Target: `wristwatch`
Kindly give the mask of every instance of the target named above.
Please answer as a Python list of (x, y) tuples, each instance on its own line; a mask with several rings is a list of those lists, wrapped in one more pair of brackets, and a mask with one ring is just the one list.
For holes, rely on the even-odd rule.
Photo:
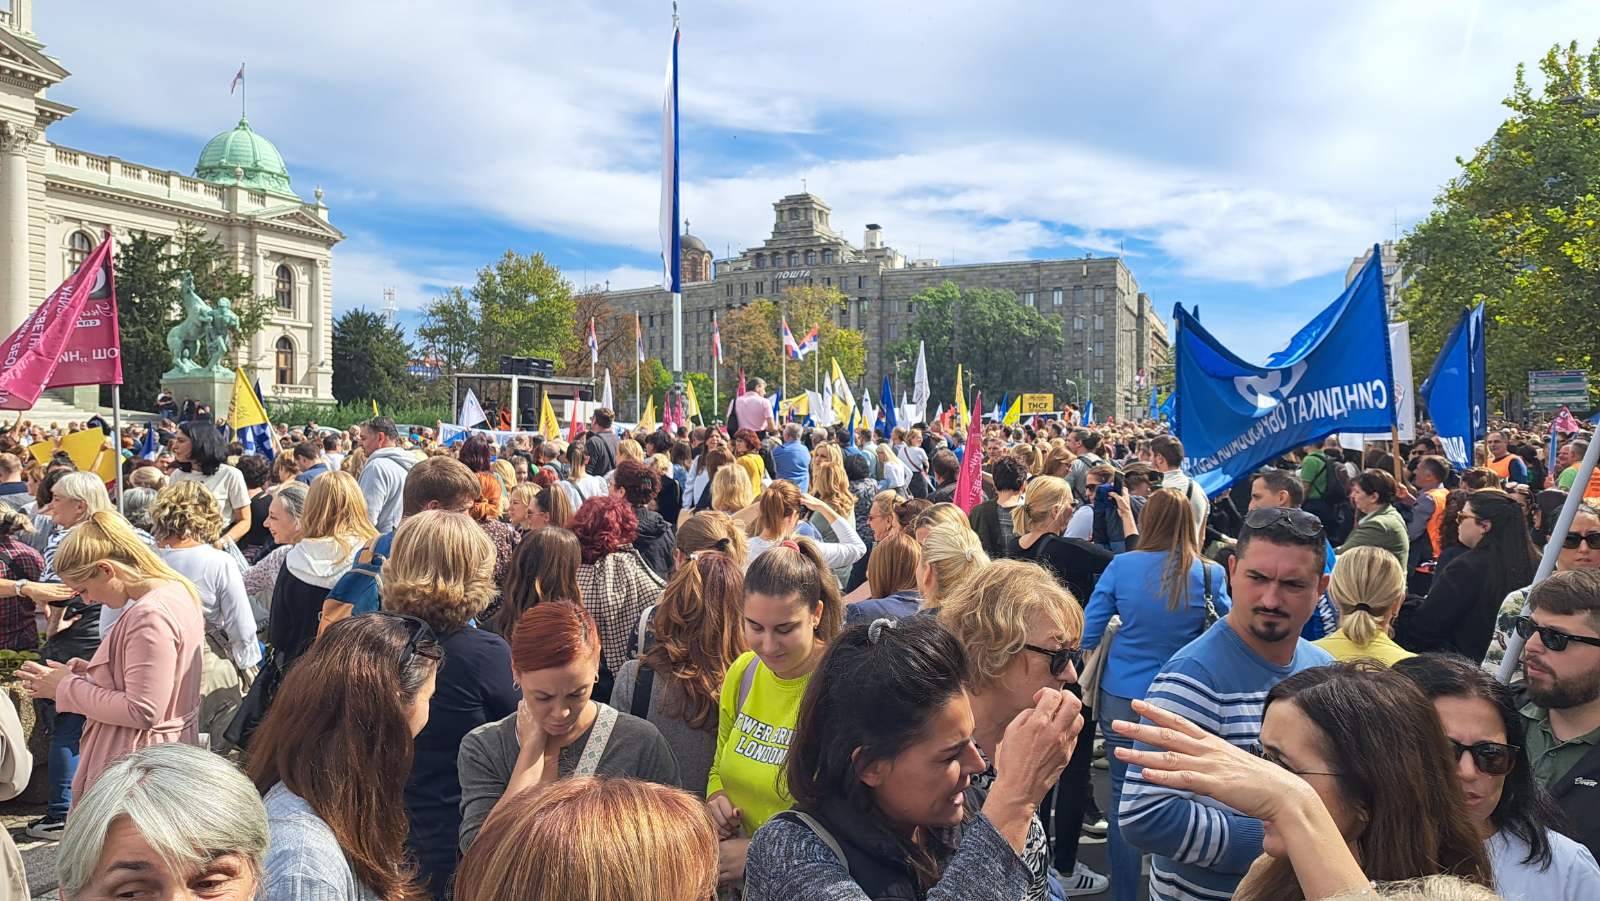
[(15, 592), (16, 596), (25, 597), (25, 589), (31, 583), (26, 579), (18, 579), (13, 581), (15, 582)]

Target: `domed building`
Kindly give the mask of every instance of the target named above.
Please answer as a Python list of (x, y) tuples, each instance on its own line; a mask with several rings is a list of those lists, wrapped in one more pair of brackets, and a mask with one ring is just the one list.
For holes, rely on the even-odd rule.
[[(46, 295), (76, 269), (109, 230), (116, 241), (136, 232), (174, 236), (183, 225), (196, 226), (230, 250), (239, 269), (251, 275), (257, 294), (275, 300), (273, 316), (236, 356), (270, 398), (332, 403), (332, 248), (345, 237), (330, 221), (320, 186), (307, 199), (295, 190), (288, 165), (276, 145), (244, 118), (203, 144), (192, 172), (165, 170), (51, 142), (47, 129), (76, 110), (45, 95), (71, 74), (43, 51), (43, 45), (32, 31), (31, 0), (0, 1), (0, 338), (12, 331)], [(94, 408), (95, 387), (58, 391), (81, 408)]]

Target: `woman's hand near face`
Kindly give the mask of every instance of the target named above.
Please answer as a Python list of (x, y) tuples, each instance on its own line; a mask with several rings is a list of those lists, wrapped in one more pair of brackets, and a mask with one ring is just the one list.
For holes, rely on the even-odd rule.
[(1030, 822), (1043, 796), (1055, 785), (1070, 759), (1082, 724), (1081, 701), (1069, 692), (1044, 687), (1035, 696), (1035, 705), (1019, 713), (1008, 726), (992, 760), (996, 778), (982, 809), (998, 830), (1020, 854), (1025, 845)]

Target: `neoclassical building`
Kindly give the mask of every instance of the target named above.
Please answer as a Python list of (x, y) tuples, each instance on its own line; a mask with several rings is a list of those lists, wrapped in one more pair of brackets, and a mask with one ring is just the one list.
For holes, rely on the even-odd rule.
[(183, 225), (198, 226), (229, 249), (239, 270), (250, 273), (257, 293), (277, 300), (273, 316), (239, 353), (240, 363), (257, 378), (268, 397), (332, 402), (332, 249), (344, 236), (331, 224), (320, 186), (309, 203), (295, 191), (281, 153), (244, 119), (203, 146), (192, 174), (161, 170), (50, 142), (48, 128), (73, 114), (74, 108), (47, 98), (45, 93), (71, 74), (49, 55), (32, 29), (31, 0), (9, 0), (9, 9), (0, 9), (0, 330), (7, 334), (87, 256), (108, 229), (116, 241), (138, 231), (172, 236)]
[[(715, 262), (702, 240), (684, 232), (681, 242), (685, 369), (710, 373), (712, 318), (762, 298), (781, 300), (785, 287), (810, 285), (837, 288), (846, 298), (836, 324), (862, 332), (866, 350), (866, 382), (875, 390), (884, 373), (896, 370), (892, 347), (909, 335), (916, 318), (915, 296), (948, 280), (962, 287), (1012, 291), (1018, 301), (1062, 322), (1062, 341), (1016, 348), (1031, 362), (1037, 383), (1019, 388), (1067, 384), (1071, 390), (1058, 403), (1093, 398), (1100, 417), (1142, 415), (1148, 404), (1148, 379), (1158, 378), (1170, 359), (1166, 323), (1120, 257), (1013, 261), (952, 265), (929, 259), (910, 259), (887, 243), (882, 226), (868, 223), (858, 247), (833, 228), (830, 207), (816, 195), (801, 192), (775, 201), (772, 232), (761, 244)], [(658, 287), (610, 291), (608, 298), (619, 312), (640, 314), (647, 352), (670, 367), (672, 322), (670, 294)], [(790, 322), (798, 335), (815, 323)], [(737, 373), (723, 372), (723, 385), (731, 384)]]

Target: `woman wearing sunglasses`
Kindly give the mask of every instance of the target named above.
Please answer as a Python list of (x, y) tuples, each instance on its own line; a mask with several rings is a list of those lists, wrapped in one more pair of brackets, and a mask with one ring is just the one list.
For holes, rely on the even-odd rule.
[[(1600, 568), (1600, 507), (1586, 500), (1579, 505), (1563, 541), (1556, 565), (1557, 572)], [(1494, 635), (1484, 659), (1484, 667), (1492, 672), (1497, 671), (1502, 661), (1517, 619), (1523, 615), (1531, 585), (1517, 589), (1506, 596), (1498, 612)]]
[(1525, 726), (1509, 688), (1469, 662), (1456, 656), (1429, 654), (1398, 662), (1393, 669), (1413, 680), (1432, 701), (1451, 745), (1471, 820), (1483, 838), (1495, 876), (1495, 888), (1505, 899), (1592, 899), (1600, 896), (1600, 867), (1586, 847), (1552, 829), (1564, 817), (1560, 809), (1534, 779), (1524, 750)]
[(414, 738), (426, 724), (442, 652), (431, 628), (419, 618), (392, 613), (372, 613), (331, 624), (287, 674), (271, 710), (252, 738), (248, 773), (266, 803), (271, 836), (260, 897), (268, 901), (314, 898), (320, 901), (393, 901), (426, 897), (406, 853), (407, 820), (403, 793), (411, 768)]

